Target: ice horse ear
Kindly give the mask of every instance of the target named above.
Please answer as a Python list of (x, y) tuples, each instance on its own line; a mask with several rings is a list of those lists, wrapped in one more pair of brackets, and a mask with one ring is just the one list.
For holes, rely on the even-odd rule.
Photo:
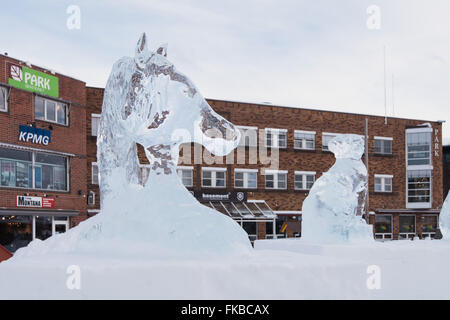
[(161, 44), (158, 48), (156, 52), (158, 52), (156, 53), (165, 57), (167, 57), (167, 45), (168, 47), (167, 43), (162, 43), (164, 44)]
[(137, 44), (135, 52), (135, 62), (139, 65), (137, 66), (143, 67), (150, 57), (150, 52), (148, 49), (147, 41), (145, 31), (141, 36), (137, 43)]

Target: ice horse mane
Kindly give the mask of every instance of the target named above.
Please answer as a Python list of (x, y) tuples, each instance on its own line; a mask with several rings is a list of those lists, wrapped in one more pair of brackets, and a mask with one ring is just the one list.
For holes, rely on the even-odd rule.
[[(128, 57), (122, 58), (115, 63), (105, 89), (97, 146), (98, 148), (97, 157), (99, 164), (101, 194), (103, 199), (111, 190), (110, 178), (115, 175), (114, 171), (120, 171), (128, 183), (135, 184), (139, 183), (139, 165), (136, 143), (143, 146), (147, 157), (150, 162), (150, 171), (148, 183), (152, 183), (151, 177), (156, 174), (171, 175), (176, 173), (180, 144), (194, 142), (204, 145), (208, 150), (217, 155), (225, 155), (237, 146), (240, 136), (239, 132), (234, 125), (213, 111), (191, 80), (177, 70), (167, 58), (167, 45), (161, 45), (154, 52), (148, 49), (147, 38), (144, 32), (136, 45), (134, 58)], [(176, 130), (184, 130), (186, 137), (174, 139), (173, 135)]]

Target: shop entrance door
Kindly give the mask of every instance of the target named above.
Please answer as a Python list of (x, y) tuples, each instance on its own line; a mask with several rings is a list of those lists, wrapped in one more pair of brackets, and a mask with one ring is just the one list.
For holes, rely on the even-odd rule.
[(53, 235), (61, 233), (65, 233), (69, 228), (69, 222), (67, 218), (66, 219), (62, 219), (60, 220), (54, 219), (53, 222)]

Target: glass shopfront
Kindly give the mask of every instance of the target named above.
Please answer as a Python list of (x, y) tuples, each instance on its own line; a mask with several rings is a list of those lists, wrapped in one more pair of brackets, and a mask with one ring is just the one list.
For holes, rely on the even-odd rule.
[(67, 216), (36, 216), (20, 215), (16, 216), (12, 215), (6, 216), (0, 216), (0, 244), (8, 250), (13, 253), (19, 249), (28, 245), (32, 240), (37, 239), (44, 240), (56, 234), (66, 232), (69, 227), (69, 220)]
[(63, 156), (37, 152), (19, 150), (7, 148), (0, 148), (0, 164), (1, 176), (0, 187), (6, 187), (23, 188), (32, 189), (47, 190), (68, 191), (68, 158)]

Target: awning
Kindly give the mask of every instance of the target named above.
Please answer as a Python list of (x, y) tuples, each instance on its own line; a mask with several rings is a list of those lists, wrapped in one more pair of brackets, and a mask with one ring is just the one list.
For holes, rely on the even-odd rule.
[(77, 216), (79, 213), (79, 211), (69, 210), (53, 210), (31, 209), (16, 209), (0, 208), (0, 216), (25, 216), (23, 215), (30, 216)]
[(434, 214), (439, 214), (441, 210), (439, 209), (377, 209), (376, 212), (379, 213), (393, 213), (403, 214), (410, 213), (408, 214), (415, 213)]
[(229, 216), (237, 220), (274, 220), (277, 216), (271, 209), (264, 200), (249, 200), (247, 201), (215, 201), (201, 202), (202, 204), (220, 212)]

